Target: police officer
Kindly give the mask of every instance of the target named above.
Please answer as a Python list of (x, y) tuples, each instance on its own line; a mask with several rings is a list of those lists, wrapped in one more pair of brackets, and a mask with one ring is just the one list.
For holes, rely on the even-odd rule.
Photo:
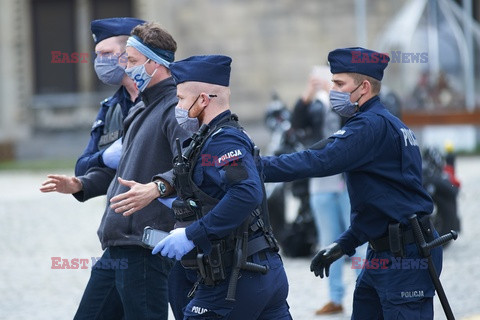
[[(278, 157), (264, 157), (262, 163), (267, 182), (287, 181), (314, 176), (326, 176), (345, 172), (351, 204), (351, 226), (334, 242), (317, 253), (311, 264), (311, 270), (319, 277), (328, 276), (330, 265), (345, 254), (352, 256), (356, 247), (368, 241), (367, 262), (363, 261), (358, 265), (364, 268), (357, 281), (354, 296), (352, 319), (433, 319), (433, 303), (434, 287), (416, 244), (408, 219), (413, 214), (417, 214), (426, 236), (431, 241), (436, 234), (428, 219), (433, 209), (431, 198), (421, 185), (421, 158), (417, 141), (412, 131), (386, 109), (378, 97), (384, 70), (389, 62), (388, 56), (363, 48), (344, 48), (331, 51), (328, 56), (332, 75), (333, 86), (329, 95), (332, 108), (342, 116), (349, 118), (343, 127), (327, 139), (322, 140), (308, 150)], [(441, 247), (431, 251), (436, 268), (440, 273), (442, 256)]]
[(122, 146), (121, 137), (123, 133), (123, 121), (132, 106), (142, 101), (134, 82), (125, 73), (125, 68), (127, 63), (126, 48), (127, 39), (134, 27), (146, 21), (134, 18), (124, 17), (126, 18), (110, 18), (91, 21), (91, 30), (95, 44), (95, 51), (97, 55), (94, 62), (94, 66), (97, 76), (103, 83), (113, 86), (120, 86), (114, 95), (101, 102), (101, 106), (91, 130), (91, 136), (86, 148), (77, 161), (74, 173), (78, 176), (84, 175), (90, 167), (108, 167), (113, 169), (117, 168)]
[[(194, 56), (172, 64), (170, 68), (177, 85), (177, 94), (179, 101), (176, 111), (177, 120), (181, 126), (195, 134), (184, 145), (184, 154), (177, 157), (176, 163), (186, 161), (190, 169), (186, 185), (182, 183), (175, 164), (175, 189), (181, 197), (173, 205), (177, 220), (176, 229), (156, 246), (152, 253), (181, 259), (185, 266), (197, 271), (199, 275), (193, 298), (184, 310), (184, 319), (291, 319), (287, 302), (288, 284), (282, 261), (277, 252), (278, 248), (269, 227), (262, 181), (254, 159), (254, 144), (238, 124), (237, 119), (229, 110), (229, 83), (231, 58), (224, 56), (213, 55), (209, 56)], [(187, 200), (185, 194), (191, 194)], [(165, 177), (165, 181), (173, 181)]]

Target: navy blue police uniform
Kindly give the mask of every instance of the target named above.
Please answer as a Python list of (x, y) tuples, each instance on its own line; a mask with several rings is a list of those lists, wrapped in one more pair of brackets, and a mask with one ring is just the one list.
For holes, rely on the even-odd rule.
[(75, 175), (80, 176), (85, 174), (87, 170), (93, 167), (105, 167), (102, 157), (103, 152), (114, 142), (123, 136), (123, 121), (132, 107), (137, 104), (142, 104), (140, 96), (133, 102), (130, 98), (130, 96), (125, 87), (121, 86), (114, 95), (102, 101), (101, 106), (95, 121), (92, 126), (90, 134), (90, 139), (84, 151), (77, 161), (75, 168)]
[[(82, 154), (78, 159), (75, 168), (75, 175), (80, 176), (85, 174), (87, 170), (93, 167), (105, 167), (102, 157), (103, 153), (109, 146), (123, 135), (123, 121), (132, 107), (138, 103), (142, 103), (140, 96), (134, 101), (131, 100), (130, 96), (125, 87), (121, 86), (114, 95), (101, 102), (101, 106), (96, 118), (91, 128), (90, 139), (85, 149)], [(145, 22), (144, 20), (125, 17), (127, 18), (110, 18), (91, 21), (91, 28), (92, 34), (95, 44), (111, 37), (123, 35), (129, 35), (134, 27)]]
[[(228, 110), (216, 116), (208, 125), (208, 129), (196, 153), (190, 160), (192, 170), (190, 176), (196, 194), (202, 194), (204, 200), (198, 201), (204, 205), (202, 212), (189, 222), (180, 221), (176, 224), (186, 224), (186, 237), (195, 244), (194, 253), (207, 256), (209, 263), (213, 264), (215, 250), (220, 247), (222, 251), (221, 258), (225, 277), (217, 277), (213, 282), (211, 277), (196, 269), (199, 276), (194, 291), (194, 296), (184, 310), (184, 319), (291, 319), (286, 300), (288, 293), (288, 283), (284, 268), (273, 236), (264, 225), (268, 223), (262, 210), (266, 209), (263, 184), (254, 155), (255, 145), (239, 125), (236, 117)], [(200, 56), (173, 63), (170, 67), (172, 75), (178, 84), (187, 81), (199, 81), (228, 87), (231, 59), (224, 56)], [(234, 293), (235, 301), (227, 300), (232, 271), (234, 267), (234, 245), (232, 240), (244, 222), (248, 221), (248, 239), (247, 262), (268, 267), (267, 274), (241, 269), (238, 278), (234, 277), (237, 286)], [(195, 279), (194, 271), (187, 270), (188, 279)], [(187, 140), (183, 146), (190, 144), (192, 140)], [(201, 269), (209, 267), (202, 264)]]
[[(278, 157), (265, 157), (261, 160), (266, 182), (288, 181), (309, 177), (321, 177), (345, 172), (351, 205), (351, 227), (336, 241), (346, 255), (354, 255), (355, 248), (368, 241), (370, 245), (367, 252), (367, 261), (357, 281), (355, 290), (352, 319), (432, 319), (434, 287), (429, 275), (426, 262), (422, 260), (413, 238), (408, 219), (413, 214), (426, 218), (433, 210), (432, 200), (422, 186), (421, 175), (421, 155), (415, 136), (411, 130), (397, 118), (388, 112), (378, 97), (374, 96), (362, 105), (343, 127), (327, 139), (321, 141), (305, 151)], [(379, 54), (362, 48), (347, 48), (333, 51), (328, 55), (332, 74), (350, 72), (364, 74), (381, 80), (388, 61), (376, 60), (377, 62), (357, 63), (351, 58), (366, 55), (371, 58)], [(388, 246), (389, 225), (400, 223), (404, 246), (401, 257)], [(440, 273), (442, 256), (441, 247), (431, 251), (436, 268)], [(438, 236), (427, 219), (420, 219), (424, 225), (424, 232), (430, 232), (431, 239)]]

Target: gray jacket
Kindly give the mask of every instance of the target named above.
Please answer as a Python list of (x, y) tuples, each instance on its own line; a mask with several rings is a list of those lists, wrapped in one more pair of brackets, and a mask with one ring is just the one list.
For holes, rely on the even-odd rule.
[(79, 177), (83, 184), (83, 191), (73, 195), (81, 202), (100, 195), (107, 194), (107, 205), (98, 232), (103, 249), (109, 246), (132, 245), (140, 245), (144, 227), (149, 226), (169, 232), (173, 228), (174, 222), (173, 215), (169, 209), (155, 200), (143, 209), (127, 217), (116, 213), (110, 208), (110, 198), (130, 190), (118, 182), (117, 177), (142, 183), (149, 183), (155, 174), (171, 170), (173, 156), (176, 155), (175, 139), (185, 140), (189, 135), (177, 124), (174, 109), (177, 103), (175, 83), (171, 77), (142, 92), (142, 99), (145, 104), (140, 104), (131, 109), (124, 122), (124, 132), (122, 154), (117, 171), (107, 168), (92, 168), (83, 176)]

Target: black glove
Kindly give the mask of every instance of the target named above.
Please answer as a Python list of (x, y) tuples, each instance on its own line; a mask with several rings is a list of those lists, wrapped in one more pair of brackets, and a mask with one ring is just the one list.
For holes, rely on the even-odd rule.
[(329, 274), (329, 269), (331, 264), (335, 261), (342, 257), (344, 253), (340, 246), (336, 243), (332, 243), (327, 247), (321, 250), (316, 254), (311, 263), (310, 268), (311, 271), (314, 272), (315, 276), (319, 276), (323, 279), (323, 271), (325, 268), (325, 274), (328, 278)]

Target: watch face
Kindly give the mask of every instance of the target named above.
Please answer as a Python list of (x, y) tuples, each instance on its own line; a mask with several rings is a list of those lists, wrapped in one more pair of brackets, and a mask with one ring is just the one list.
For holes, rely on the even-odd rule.
[(166, 192), (166, 188), (165, 184), (161, 181), (160, 181), (156, 183), (158, 184), (157, 185), (158, 189), (162, 195)]

